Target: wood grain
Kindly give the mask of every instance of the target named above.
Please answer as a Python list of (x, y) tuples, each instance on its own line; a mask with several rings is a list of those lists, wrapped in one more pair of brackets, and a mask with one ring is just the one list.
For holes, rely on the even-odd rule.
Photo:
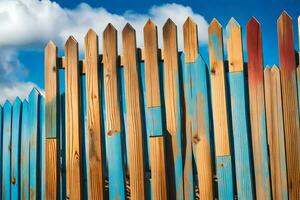
[(254, 167), (256, 188), (256, 194), (257, 198), (262, 199), (271, 199), (271, 194), (269, 178), (270, 176), (268, 162), (267, 135), (266, 130), (265, 107), (264, 93), (263, 76), (262, 46), (261, 39), (261, 31), (259, 23), (253, 16), (248, 23), (246, 29), (247, 37), (248, 67), (248, 83), (249, 93), (250, 115), (251, 130), (252, 144), (254, 163)]
[(188, 17), (184, 24), (183, 25), (184, 46), (185, 58), (185, 62), (187, 63), (191, 63), (195, 62), (198, 56), (198, 35), (197, 24), (193, 21), (191, 17)]
[(222, 27), (216, 19), (213, 19), (211, 23), (208, 28), (209, 40), (209, 49), (210, 69), (211, 81), (212, 101), (213, 113), (214, 127), (216, 154), (216, 156), (221, 156), (230, 155), (229, 135), (228, 120), (226, 100), (226, 95), (225, 72), (223, 60), (223, 44)]
[(296, 66), (294, 48), (294, 39), (292, 23), (290, 16), (284, 11), (278, 19), (277, 24), (278, 35), (279, 51), (279, 58), (281, 70), (282, 95), (284, 123), (286, 147), (288, 181), (289, 199), (300, 199), (300, 175), (299, 171), (300, 165), (300, 140), (299, 121), (298, 119), (299, 115), (297, 98), (296, 77)]
[[(197, 170), (199, 194), (199, 199), (213, 199), (212, 165), (211, 151), (210, 146), (210, 133), (209, 131), (210, 123), (209, 119), (208, 102), (206, 69), (206, 65), (203, 60), (198, 54), (197, 43), (198, 45), (197, 26), (189, 17), (183, 25), (184, 41), (185, 64), (183, 67), (183, 76), (185, 100), (186, 112), (186, 131), (187, 139), (185, 140), (193, 144), (193, 152), (196, 164)], [(192, 165), (191, 161), (185, 159), (185, 166)], [(205, 187), (201, 186), (205, 185)]]
[(99, 68), (98, 59), (98, 36), (94, 31), (90, 29), (85, 37), (85, 57), (84, 61), (86, 68), (86, 92), (87, 108), (88, 140), (88, 193), (89, 199), (100, 199), (104, 198), (104, 185), (103, 168), (102, 147), (103, 143), (101, 139), (102, 132), (101, 126), (101, 122), (100, 93), (99, 95), (100, 88), (99, 75), (98, 66)]
[[(59, 131), (59, 81), (57, 61), (57, 47), (51, 40), (45, 48), (45, 100), (46, 124), (45, 122), (46, 130), (46, 139), (53, 139), (57, 138)], [(57, 158), (50, 161), (56, 163), (48, 163), (49, 159), (46, 159), (46, 174), (51, 174), (51, 176), (47, 176), (46, 185), (46, 199), (57, 199), (59, 194), (59, 182), (57, 182), (59, 174), (58, 167)], [(53, 157), (58, 156), (59, 149), (53, 149), (53, 151), (46, 151), (46, 154), (49, 153), (46, 157)], [(46, 143), (46, 149), (53, 148), (47, 145), (52, 144), (47, 142)], [(55, 142), (59, 142), (58, 140)]]
[[(59, 148), (58, 143), (58, 139), (54, 138), (47, 138), (46, 141), (46, 188), (46, 199), (48, 200), (52, 200), (58, 199), (59, 195), (57, 193), (59, 184), (58, 169), (59, 171), (58, 167), (57, 162), (58, 164), (58, 155), (54, 153), (57, 152)], [(51, 193), (50, 191), (56, 191)]]
[(158, 200), (166, 200), (167, 198), (167, 191), (166, 174), (165, 157), (164, 140), (163, 136), (152, 136), (154, 137), (150, 137), (150, 159), (151, 165), (152, 185), (152, 198)]
[(160, 88), (159, 79), (158, 58), (157, 54), (158, 55), (157, 51), (158, 47), (157, 34), (157, 28), (155, 24), (150, 20), (148, 20), (144, 27), (143, 32), (144, 30), (144, 51), (146, 82), (146, 88), (147, 102), (146, 102), (148, 107), (154, 107), (159, 106), (161, 105), (160, 98)]
[(143, 150), (142, 124), (141, 119), (141, 113), (140, 94), (137, 59), (136, 38), (135, 31), (131, 25), (127, 24), (124, 28), (122, 34), (123, 52), (124, 66), (125, 88), (126, 105), (127, 119), (127, 128), (128, 150), (128, 155), (130, 182), (130, 198), (134, 200), (143, 200), (145, 197), (145, 188)]
[(82, 182), (81, 149), (82, 139), (81, 141), (82, 132), (81, 128), (82, 121), (81, 104), (79, 76), (78, 57), (78, 44), (76, 40), (71, 36), (67, 41), (65, 45), (65, 52), (66, 62), (65, 71), (66, 79), (65, 77), (66, 111), (66, 117), (65, 121), (66, 131), (66, 181), (66, 192), (67, 198), (72, 199), (80, 199), (82, 196)]
[(117, 61), (117, 32), (115, 28), (110, 24), (108, 25), (103, 33), (103, 54), (104, 76), (104, 89), (105, 93), (106, 111), (106, 116), (107, 134), (112, 135), (120, 131), (121, 129), (120, 117), (119, 102), (118, 92), (117, 75), (116, 69)]
[(177, 40), (177, 28), (175, 24), (169, 18), (165, 24), (164, 23), (163, 30), (163, 35), (164, 57), (165, 55), (164, 62), (164, 71), (165, 101), (166, 117), (167, 129), (170, 134), (175, 134), (177, 131), (178, 111), (177, 107), (178, 101), (177, 103), (178, 96), (177, 92), (178, 84), (177, 79), (178, 81), (178, 63)]

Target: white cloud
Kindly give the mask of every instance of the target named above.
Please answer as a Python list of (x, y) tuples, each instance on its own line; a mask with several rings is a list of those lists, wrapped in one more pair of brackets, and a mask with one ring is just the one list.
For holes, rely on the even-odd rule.
[(83, 43), (84, 37), (89, 28), (93, 28), (98, 33), (100, 40), (99, 52), (103, 51), (101, 43), (102, 33), (108, 23), (112, 23), (118, 31), (119, 49), (121, 49), (121, 31), (127, 22), (131, 23), (136, 30), (138, 47), (143, 47), (143, 27), (149, 17), (157, 24), (158, 28), (159, 45), (161, 48), (162, 34), (162, 26), (169, 17), (177, 24), (179, 49), (183, 50), (183, 45), (182, 26), (187, 17), (191, 16), (198, 25), (198, 36), (200, 45), (207, 43), (207, 28), (208, 24), (202, 15), (193, 12), (192, 8), (177, 4), (166, 4), (159, 6), (154, 6), (146, 13), (139, 13), (132, 11), (127, 11), (121, 15), (108, 12), (106, 9), (101, 7), (93, 8), (84, 3), (73, 9), (62, 8), (58, 3), (47, 0), (0, 0), (0, 88), (1, 92), (0, 99), (0, 104), (6, 99), (12, 100), (17, 96), (25, 99), (32, 87), (36, 87), (36, 84), (29, 82), (24, 82), (24, 78), (27, 74), (27, 70), (18, 59), (17, 53), (17, 49), (28, 48), (43, 49), (49, 40), (54, 40), (61, 50), (67, 38), (72, 35), (78, 40), (81, 51), (83, 48)]

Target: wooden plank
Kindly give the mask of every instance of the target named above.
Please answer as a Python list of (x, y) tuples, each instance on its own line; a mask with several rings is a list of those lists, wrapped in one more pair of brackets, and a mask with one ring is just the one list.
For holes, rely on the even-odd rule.
[(202, 199), (213, 199), (212, 167), (212, 165), (210, 135), (210, 127), (207, 86), (206, 65), (202, 58), (198, 53), (198, 49), (195, 50), (198, 43), (197, 30), (197, 24), (189, 17), (183, 25), (184, 41), (184, 50), (185, 56), (183, 68), (183, 77), (186, 112), (186, 140), (193, 144), (193, 152), (196, 164), (198, 178), (199, 198)]
[(99, 199), (104, 198), (104, 185), (103, 166), (102, 149), (103, 143), (101, 139), (102, 131), (101, 127), (100, 102), (100, 95), (99, 93), (100, 89), (99, 74), (98, 67), (99, 63), (98, 56), (99, 52), (98, 47), (98, 36), (94, 31), (90, 29), (85, 37), (85, 62), (86, 68), (86, 90), (87, 108), (88, 140), (88, 193), (89, 199)]
[(226, 93), (225, 72), (223, 60), (223, 44), (222, 27), (216, 19), (213, 19), (208, 29), (209, 39), (209, 47), (210, 69), (211, 85), (212, 101), (212, 105), (214, 125), (214, 130), (215, 146), (217, 173), (218, 179), (219, 199), (234, 199), (233, 189), (232, 174), (231, 159), (229, 139), (228, 115), (226, 99)]
[(265, 69), (264, 74), (265, 90), (266, 104), (267, 118), (268, 132), (270, 141), (269, 144), (273, 144), (270, 147), (270, 159), (271, 173), (272, 187), (273, 199), (288, 199), (287, 181), (286, 174), (286, 162), (285, 153), (284, 134), (284, 130), (282, 110), (281, 88), (280, 77), (280, 72), (278, 66), (274, 65), (271, 70), (269, 67)]
[[(166, 158), (168, 163), (172, 163), (167, 166), (169, 187), (169, 198), (174, 199), (184, 199), (184, 193), (183, 186), (184, 188), (183, 178), (181, 138), (182, 137), (181, 132), (180, 105), (180, 97), (179, 74), (177, 35), (177, 28), (174, 22), (169, 18), (163, 26), (163, 43), (164, 65), (164, 89), (165, 105), (167, 129), (167, 137), (170, 141), (168, 139), (167, 151), (169, 156)], [(186, 163), (187, 174), (192, 175), (192, 162)], [(191, 192), (193, 184), (186, 184), (186, 190)], [(188, 188), (187, 186), (192, 186)]]
[(144, 30), (144, 47), (145, 65), (146, 75), (147, 73), (146, 80), (146, 84), (147, 106), (149, 107), (161, 106), (160, 97), (160, 91), (158, 67), (158, 61), (157, 50), (158, 46), (157, 37), (157, 28), (155, 24), (150, 20), (148, 20), (144, 27), (143, 32)]
[(46, 146), (45, 147), (46, 143), (45, 122), (45, 99), (41, 94), (39, 104), (38, 127), (39, 128), (38, 131), (39, 131), (38, 136), (38, 162), (39, 160), (38, 167), (38, 177), (37, 175), (38, 181), (38, 191), (39, 189), (38, 195), (39, 193), (38, 199), (46, 199), (46, 192), (45, 194), (46, 186), (46, 178), (45, 180), (46, 174), (46, 154), (45, 150)]
[[(57, 47), (51, 40), (45, 48), (45, 104), (46, 119), (47, 123), (45, 124), (46, 128), (46, 135), (47, 139), (51, 139), (51, 141), (45, 143), (51, 145), (53, 144), (53, 137), (55, 140), (59, 134), (59, 119), (58, 121), (59, 115), (59, 81), (57, 61)], [(46, 149), (50, 149), (53, 151), (48, 151), (46, 152), (52, 155), (46, 155), (47, 158), (52, 158), (54, 159), (46, 159), (46, 194), (45, 199), (57, 199), (59, 192), (59, 182), (57, 182), (59, 174), (59, 167), (57, 162), (57, 158), (55, 158), (59, 153), (59, 149), (53, 149), (57, 146), (47, 146)], [(59, 143), (56, 140), (54, 143)]]
[(65, 83), (66, 105), (66, 114), (65, 118), (66, 134), (66, 186), (67, 191), (66, 192), (67, 198), (74, 199), (80, 199), (82, 196), (82, 172), (81, 149), (82, 121), (81, 104), (79, 75), (78, 58), (78, 44), (76, 40), (71, 36), (67, 41), (65, 45), (66, 66), (65, 67)]
[(3, 107), (3, 122), (2, 143), (2, 199), (11, 199), (11, 195), (10, 191), (11, 187), (10, 181), (11, 183), (11, 176), (10, 178), (11, 172), (11, 164), (10, 160), (11, 152), (11, 139), (12, 119), (12, 106), (9, 101), (6, 101)]
[(161, 200), (166, 200), (167, 198), (167, 188), (165, 159), (164, 138), (163, 136), (154, 136), (150, 137), (150, 158), (152, 169), (151, 167), (152, 181), (152, 199)]
[(266, 129), (265, 108), (263, 76), (262, 48), (261, 39), (261, 32), (260, 25), (256, 19), (253, 16), (248, 23), (246, 28), (247, 38), (248, 66), (248, 81), (249, 93), (250, 115), (251, 130), (252, 142), (253, 156), (254, 160), (254, 166), (256, 189), (256, 195), (258, 199), (271, 199), (271, 194), (269, 178), (270, 178), (268, 162), (268, 158)]
[(292, 21), (289, 15), (284, 11), (278, 19), (277, 24), (278, 33), (279, 53), (281, 72), (282, 93), (283, 111), (286, 147), (288, 181), (289, 199), (300, 199), (300, 175), (299, 171), (300, 165), (300, 142), (299, 119), (299, 114), (297, 98), (296, 77), (296, 66), (294, 48), (294, 43)]
[(108, 166), (109, 188), (109, 199), (125, 199), (125, 179), (124, 175), (122, 146), (121, 135), (120, 109), (118, 93), (117, 72), (117, 32), (115, 28), (110, 24), (106, 28), (103, 34), (103, 45), (104, 85), (105, 107), (106, 132), (106, 150)]
[(37, 156), (38, 152), (37, 150), (38, 120), (38, 107), (40, 95), (38, 91), (34, 88), (30, 93), (28, 98), (29, 100), (29, 117), (28, 121), (29, 125), (28, 130), (29, 128), (29, 178), (30, 176), (29, 183), (29, 187), (30, 199), (37, 199), (37, 191), (38, 193), (37, 186), (38, 188), (37, 179), (38, 174), (37, 163)]
[(19, 192), (20, 184), (20, 179), (19, 174), (20, 164), (19, 160), (20, 156), (19, 154), (20, 150), (20, 143), (21, 123), (21, 110), (22, 104), (21, 99), (17, 97), (13, 104), (12, 121), (12, 125), (11, 146), (11, 198), (14, 199), (19, 199), (20, 197), (19, 198), (20, 190)]
[(29, 144), (30, 134), (28, 129), (29, 127), (29, 120), (28, 122), (29, 116), (29, 105), (27, 101), (28, 100), (24, 100), (22, 104), (22, 112), (21, 141), (21, 164), (20, 179), (20, 183), (21, 187), (20, 196), (22, 200), (29, 200), (29, 157), (30, 159), (29, 150)]
[(184, 43), (185, 61), (187, 63), (194, 63), (198, 57), (198, 37), (197, 24), (191, 19), (193, 18), (188, 17), (183, 26)]
[(249, 127), (247, 116), (247, 110), (245, 89), (244, 70), (243, 72), (244, 67), (242, 41), (241, 28), (237, 21), (232, 17), (226, 27), (227, 37), (227, 48), (229, 67), (229, 82), (231, 107), (232, 127), (235, 158), (237, 194), (239, 199), (253, 199), (255, 195), (252, 180), (251, 167), (250, 136), (246, 133), (248, 133)]
[(125, 90), (126, 103), (127, 121), (127, 129), (128, 151), (128, 155), (130, 182), (130, 198), (132, 199), (141, 200), (145, 198), (145, 188), (143, 152), (143, 142), (142, 131), (141, 112), (140, 97), (139, 78), (137, 65), (137, 61), (136, 38), (135, 31), (130, 24), (126, 24), (122, 32), (123, 55), (124, 63)]

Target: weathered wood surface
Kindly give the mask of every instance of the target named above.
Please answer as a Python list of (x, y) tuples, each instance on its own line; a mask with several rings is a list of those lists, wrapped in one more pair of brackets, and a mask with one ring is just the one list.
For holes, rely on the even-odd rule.
[(266, 131), (265, 106), (264, 94), (263, 75), (262, 45), (261, 40), (261, 32), (260, 25), (256, 19), (253, 16), (248, 23), (246, 29), (246, 34), (248, 58), (248, 80), (250, 112), (251, 133), (252, 139), (253, 158), (254, 162), (254, 167), (256, 190), (256, 197), (259, 199), (271, 199), (270, 181), (269, 183), (270, 178), (268, 162), (267, 135)]
[[(184, 33), (184, 45), (185, 63), (183, 66), (183, 78), (186, 112), (186, 137), (193, 147), (193, 153), (196, 163), (199, 193), (200, 199), (213, 199), (213, 188), (212, 165), (212, 159), (210, 137), (210, 120), (209, 116), (208, 99), (207, 75), (206, 65), (202, 58), (199, 54), (198, 49), (195, 49), (198, 43), (197, 26), (195, 22), (189, 17), (183, 25)], [(192, 146), (186, 146), (187, 151)], [(192, 162), (190, 159), (190, 171), (191, 167)], [(205, 184), (205, 188), (201, 186)], [(185, 161), (185, 166), (188, 164)], [(188, 172), (192, 174), (192, 171)]]
[(282, 100), (283, 106), (283, 112), (285, 136), (287, 165), (288, 184), (289, 198), (292, 199), (300, 199), (300, 175), (299, 171), (300, 165), (300, 139), (299, 118), (299, 114), (297, 97), (296, 74), (296, 67), (294, 47), (294, 37), (293, 30), (292, 21), (289, 15), (284, 11), (278, 19), (277, 24), (278, 33), (279, 53), (279, 60), (281, 71)]
[(164, 137), (162, 136), (154, 136), (150, 137), (150, 150), (151, 148), (150, 155), (151, 168), (152, 176), (152, 199), (163, 200), (167, 200), (167, 180), (165, 158)]
[(66, 76), (65, 80), (66, 108), (65, 122), (66, 124), (66, 182), (66, 192), (67, 198), (74, 199), (80, 199), (82, 196), (82, 161), (81, 148), (82, 142), (80, 142), (82, 137), (82, 131), (81, 127), (82, 121), (81, 105), (80, 88), (80, 84), (78, 60), (78, 44), (74, 37), (70, 36), (65, 45), (65, 51), (66, 61), (65, 72)]
[(245, 89), (244, 68), (242, 41), (241, 29), (239, 24), (232, 17), (226, 27), (227, 36), (227, 48), (229, 68), (229, 88), (231, 108), (232, 132), (233, 137), (235, 160), (236, 180), (238, 199), (252, 199), (255, 197), (252, 179), (251, 168), (251, 159), (250, 145), (251, 143), (250, 136), (248, 133), (249, 127), (247, 114), (246, 99)]
[(101, 107), (100, 96), (99, 91), (101, 86), (99, 80), (99, 69), (98, 71), (99, 64), (98, 53), (99, 55), (98, 44), (98, 36), (94, 31), (90, 29), (85, 37), (85, 58), (84, 62), (86, 67), (86, 88), (87, 110), (87, 120), (88, 142), (88, 193), (89, 199), (99, 199), (104, 198), (104, 186), (103, 165), (102, 150), (103, 142), (101, 139), (102, 132), (101, 125)]
[(232, 170), (230, 146), (229, 139), (228, 114), (226, 96), (226, 91), (227, 91), (225, 79), (225, 71), (223, 57), (223, 42), (222, 27), (216, 19), (213, 19), (208, 28), (209, 40), (209, 48), (210, 70), (211, 85), (212, 105), (214, 128), (215, 150), (217, 164), (216, 162), (217, 169), (219, 196), (220, 199), (234, 199), (233, 177)]
[(280, 70), (275, 64), (272, 69), (268, 66), (265, 68), (264, 73), (265, 95), (266, 105), (266, 113), (267, 121), (268, 135), (270, 154), (270, 163), (271, 171), (272, 189), (273, 199), (288, 199), (287, 181), (286, 172), (286, 158), (285, 153), (284, 132), (284, 128), (282, 110), (281, 86), (280, 79)]
[(143, 148), (142, 125), (140, 95), (139, 78), (137, 61), (136, 38), (135, 31), (131, 25), (127, 24), (124, 28), (122, 34), (122, 38), (124, 53), (123, 51), (124, 66), (125, 88), (127, 123), (127, 129), (128, 151), (129, 174), (130, 176), (130, 189), (131, 199), (136, 200), (141, 200), (145, 198), (145, 183), (144, 174), (145, 176), (144, 167)]

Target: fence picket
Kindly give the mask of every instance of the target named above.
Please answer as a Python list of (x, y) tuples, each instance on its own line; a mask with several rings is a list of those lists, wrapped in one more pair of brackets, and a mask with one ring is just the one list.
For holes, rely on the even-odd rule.
[(270, 173), (269, 175), (268, 157), (266, 129), (265, 108), (264, 92), (263, 77), (263, 69), (261, 35), (261, 31), (259, 23), (253, 16), (248, 23), (246, 29), (247, 37), (248, 67), (248, 82), (249, 94), (250, 114), (251, 132), (252, 140), (252, 144), (254, 163), (254, 167), (256, 190), (256, 195), (258, 199), (270, 199), (271, 197), (270, 183), (269, 181)]
[(235, 162), (236, 180), (238, 199), (254, 199), (253, 191), (252, 177), (251, 170), (251, 163), (250, 140), (250, 135), (247, 134), (249, 129), (247, 121), (248, 120), (247, 115), (246, 104), (244, 72), (243, 50), (242, 45), (242, 38), (240, 24), (239, 26), (238, 22), (232, 17), (226, 27), (227, 35), (227, 48), (229, 68), (229, 86), (231, 105), (232, 129), (233, 140), (234, 146)]
[(12, 111), (12, 106), (9, 101), (4, 102), (3, 111), (3, 119), (2, 146), (2, 199), (10, 199), (11, 195), (10, 194), (11, 183), (10, 185), (11, 179), (10, 180), (11, 167), (10, 157), (11, 155), (11, 141)]
[(11, 198), (14, 199), (20, 199), (19, 194), (20, 194), (19, 190), (20, 182), (19, 184), (20, 179), (19, 174), (20, 165), (19, 161), (20, 155), (19, 157), (20, 143), (21, 123), (20, 125), (21, 119), (21, 110), (22, 104), (21, 99), (17, 97), (13, 105), (12, 121), (11, 150)]
[(29, 145), (30, 133), (28, 129), (29, 127), (29, 104), (26, 99), (25, 101), (24, 99), (22, 106), (22, 113), (21, 142), (21, 174), (20, 181), (21, 187), (20, 196), (22, 200), (29, 200), (29, 157), (30, 159), (29, 150)]
[(103, 34), (103, 54), (104, 76), (104, 83), (105, 105), (106, 130), (106, 146), (108, 167), (109, 187), (109, 199), (125, 199), (125, 179), (124, 175), (122, 145), (120, 112), (120, 108), (118, 94), (117, 71), (117, 32), (115, 28), (110, 24), (106, 28)]
[(143, 140), (141, 116), (140, 92), (137, 60), (136, 39), (135, 31), (130, 24), (126, 24), (122, 32), (123, 54), (125, 85), (126, 111), (127, 124), (128, 154), (129, 171), (130, 179), (130, 198), (134, 200), (143, 200), (145, 197), (144, 163), (143, 152)]
[(289, 15), (284, 11), (278, 19), (277, 24), (278, 33), (279, 53), (279, 61), (281, 69), (282, 96), (283, 108), (283, 112), (285, 135), (286, 146), (287, 168), (288, 181), (289, 199), (300, 199), (300, 187), (298, 187), (300, 180), (300, 175), (299, 171), (300, 165), (300, 136), (298, 106), (297, 98), (296, 77), (296, 68), (294, 48), (294, 43), (292, 21)]
[(165, 158), (164, 137), (162, 136), (151, 136), (150, 139), (150, 147), (151, 151), (150, 152), (150, 156), (152, 176), (152, 199), (159, 200), (167, 200), (167, 192), (166, 173)]
[(65, 68), (65, 72), (66, 78), (65, 77), (66, 111), (66, 121), (65, 119), (66, 127), (66, 168), (66, 193), (68, 198), (73, 199), (80, 199), (83, 193), (82, 184), (82, 154), (81, 156), (82, 151), (81, 147), (82, 143), (82, 130), (81, 123), (82, 125), (81, 101), (80, 92), (81, 90), (79, 80), (78, 49), (78, 44), (76, 40), (71, 36), (67, 41), (65, 45), (66, 64)]
[[(207, 83), (207, 70), (206, 65), (203, 60), (198, 51), (198, 47), (197, 24), (190, 18), (188, 18), (183, 25), (184, 41), (184, 58), (185, 63), (183, 66), (183, 76), (186, 112), (186, 134), (193, 146), (193, 152), (196, 164), (198, 180), (199, 195), (200, 199), (213, 199), (212, 161), (212, 158), (210, 136), (210, 122)], [(204, 185), (206, 187), (200, 187)]]
[(101, 139), (102, 131), (100, 108), (100, 97), (99, 93), (100, 89), (99, 75), (98, 66), (99, 68), (98, 57), (98, 36), (94, 31), (90, 29), (85, 37), (85, 60), (84, 60), (86, 68), (86, 81), (87, 113), (87, 118), (88, 143), (88, 193), (89, 199), (100, 199), (104, 198), (104, 186), (103, 165), (102, 150), (103, 142)]
[(288, 199), (287, 181), (286, 174), (286, 160), (285, 153), (284, 134), (284, 130), (282, 110), (281, 88), (280, 77), (280, 71), (278, 67), (274, 65), (271, 70), (268, 66), (264, 72), (265, 91), (266, 103), (267, 123), (269, 139), (271, 140), (270, 153), (271, 178), (272, 182), (272, 191), (274, 199)]
[(45, 101), (46, 106), (45, 110), (46, 118), (47, 123), (45, 124), (46, 128), (46, 156), (46, 165), (45, 163), (46, 171), (46, 184), (45, 199), (56, 199), (59, 195), (59, 181), (57, 181), (59, 176), (59, 165), (58, 161), (59, 151), (59, 142), (58, 138), (59, 128), (59, 91), (59, 81), (57, 61), (57, 47), (51, 40), (47, 45), (45, 49)]
[(211, 23), (208, 28), (209, 40), (209, 47), (210, 69), (211, 84), (212, 102), (213, 113), (214, 127), (215, 145), (217, 173), (218, 179), (219, 199), (233, 199), (234, 197), (231, 156), (230, 150), (229, 135), (228, 119), (226, 95), (225, 70), (223, 60), (223, 44), (222, 27), (216, 19), (213, 19)]
[(39, 119), (38, 126), (39, 135), (38, 140), (38, 158), (39, 164), (38, 162), (39, 167), (38, 176), (37, 174), (38, 180), (39, 194), (38, 199), (46, 199), (46, 178), (45, 180), (46, 174), (46, 167), (45, 169), (46, 161), (46, 141), (45, 122), (45, 100), (43, 96), (41, 95), (40, 94), (39, 109), (38, 107), (39, 111), (38, 121)]
[[(181, 108), (180, 95), (179, 72), (177, 37), (177, 28), (174, 22), (169, 18), (163, 26), (163, 44), (164, 66), (163, 70), (164, 72), (164, 91), (165, 105), (167, 128), (167, 155), (169, 156), (166, 157), (167, 161), (171, 165), (167, 165), (167, 170), (169, 190), (169, 198), (174, 199), (184, 199), (184, 192), (183, 187), (186, 186), (187, 195), (192, 198), (193, 184), (188, 185), (184, 185), (183, 178), (182, 155), (181, 138), (182, 136), (181, 125), (180, 106)], [(188, 170), (187, 173), (192, 176), (192, 162), (186, 162), (185, 168)], [(192, 161), (191, 157), (191, 152), (189, 151), (190, 155), (188, 159)]]

